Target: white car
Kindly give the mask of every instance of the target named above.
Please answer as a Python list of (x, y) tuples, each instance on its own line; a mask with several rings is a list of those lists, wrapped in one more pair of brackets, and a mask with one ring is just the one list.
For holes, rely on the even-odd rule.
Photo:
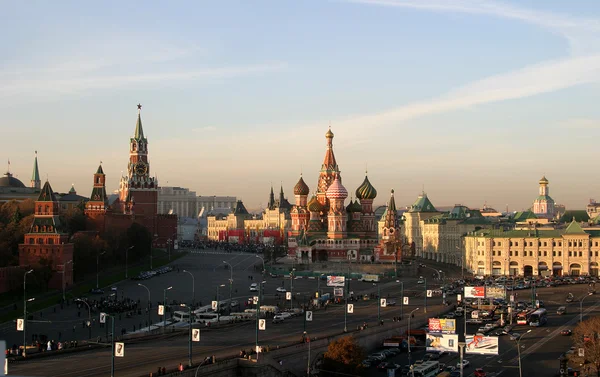
[(286, 292), (286, 289), (283, 287), (278, 287), (276, 290), (277, 292), (284, 293)]
[(249, 289), (251, 292), (255, 292), (258, 291), (258, 284), (256, 283), (252, 283), (254, 284), (251, 284)]
[[(463, 363), (463, 368), (464, 368), (468, 367), (470, 363), (469, 360), (463, 359), (462, 365)], [(461, 365), (460, 363), (461, 362), (457, 363), (456, 368), (459, 369), (460, 369)]]

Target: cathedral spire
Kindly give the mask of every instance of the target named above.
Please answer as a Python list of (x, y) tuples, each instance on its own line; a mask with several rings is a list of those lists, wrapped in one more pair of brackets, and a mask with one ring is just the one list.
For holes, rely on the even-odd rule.
[(35, 151), (35, 154), (34, 163), (31, 181), (31, 187), (35, 189), (40, 190), (41, 186), (41, 182), (39, 172), (37, 156), (37, 151)]
[(275, 200), (273, 188), (272, 184), (271, 183), (271, 188), (268, 205), (269, 210), (273, 210), (275, 207)]
[(138, 113), (135, 131), (134, 138), (137, 139), (143, 139), (144, 137), (143, 129), (142, 125), (141, 116), (141, 110), (142, 106), (143, 105), (139, 104), (137, 105), (138, 109)]

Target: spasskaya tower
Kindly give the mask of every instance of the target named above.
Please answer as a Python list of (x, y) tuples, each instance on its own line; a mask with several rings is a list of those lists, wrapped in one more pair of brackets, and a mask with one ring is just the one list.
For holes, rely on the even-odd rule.
[(134, 136), (130, 138), (129, 162), (126, 176), (121, 176), (119, 191), (119, 201), (121, 205), (122, 213), (129, 214), (142, 215), (146, 217), (157, 216), (158, 187), (158, 183), (155, 177), (150, 177), (150, 165), (148, 159), (148, 142), (144, 135), (141, 118), (141, 110), (142, 106), (138, 104), (138, 113)]

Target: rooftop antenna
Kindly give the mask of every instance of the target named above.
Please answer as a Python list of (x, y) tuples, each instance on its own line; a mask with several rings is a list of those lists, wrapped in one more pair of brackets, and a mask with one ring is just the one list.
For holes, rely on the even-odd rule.
[(10, 175), (10, 157), (8, 160), (8, 169), (7, 171)]

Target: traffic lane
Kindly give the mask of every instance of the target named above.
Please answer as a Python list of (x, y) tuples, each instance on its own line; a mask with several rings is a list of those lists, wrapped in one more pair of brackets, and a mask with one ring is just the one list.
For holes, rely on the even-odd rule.
[[(138, 376), (153, 365), (164, 360), (170, 360), (174, 363), (179, 362), (187, 353), (187, 338), (183, 336), (174, 339), (160, 340), (160, 353), (152, 351), (157, 346), (151, 346), (144, 344), (132, 344), (126, 346), (127, 357), (119, 360), (118, 368), (120, 375), (131, 375), (128, 373), (122, 374), (121, 369), (136, 369), (132, 376)], [(255, 336), (255, 327), (249, 324), (230, 329), (228, 334), (224, 331), (210, 331), (201, 333), (201, 343), (212, 343), (208, 348), (194, 344), (194, 357), (206, 356), (213, 352), (229, 349), (229, 354), (237, 353), (242, 348), (253, 348)], [(267, 331), (259, 333), (259, 345), (275, 345), (292, 341), (298, 341), (302, 333), (303, 320), (300, 316), (288, 321), (284, 322), (281, 327), (271, 327), (274, 325), (267, 325)], [(91, 351), (80, 354), (88, 356), (86, 367), (82, 371), (82, 364), (65, 363), (60, 376), (102, 376), (107, 374), (102, 368), (103, 360), (100, 355), (95, 355), (104, 351)], [(335, 309), (327, 315), (315, 317), (315, 322), (308, 324), (307, 330), (311, 337), (323, 337), (331, 333), (331, 329), (337, 327), (341, 330), (343, 319), (343, 313)], [(42, 373), (39, 364), (53, 359), (38, 359), (22, 364), (16, 364), (18, 373), (36, 376)], [(367, 316), (349, 316), (349, 323), (367, 321), (373, 317), (372, 313), (365, 313)], [(426, 314), (417, 314), (414, 322), (420, 322), (426, 320)], [(152, 356), (144, 355), (149, 349)], [(106, 353), (106, 360), (110, 360), (110, 354)], [(337, 311), (337, 315), (330, 314)], [(443, 309), (440, 305), (437, 310)], [(236, 336), (231, 336), (233, 331)]]

